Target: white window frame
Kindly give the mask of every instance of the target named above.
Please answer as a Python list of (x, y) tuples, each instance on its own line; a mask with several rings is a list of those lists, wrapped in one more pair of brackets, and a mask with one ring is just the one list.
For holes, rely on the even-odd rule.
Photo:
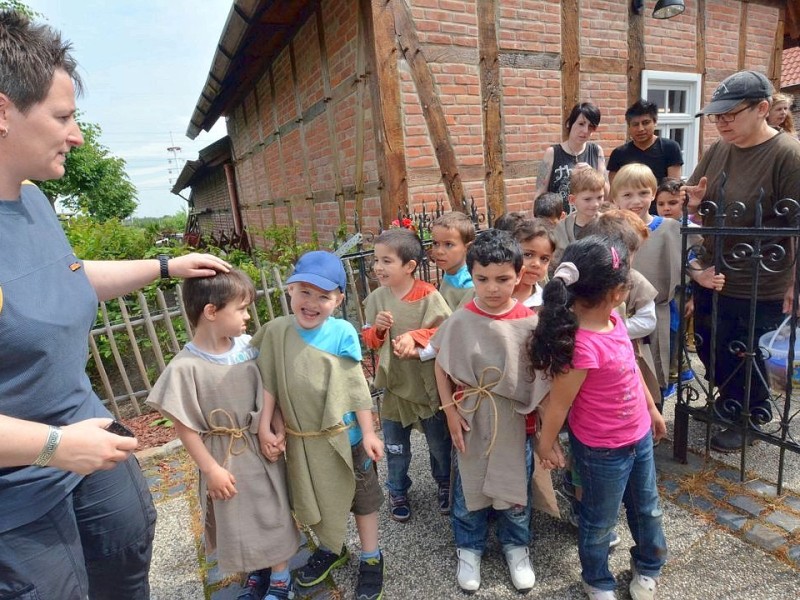
[(684, 162), (682, 169), (682, 177), (688, 177), (692, 173), (698, 161), (700, 142), (700, 134), (699, 119), (694, 117), (701, 107), (701, 91), (702, 75), (695, 73), (643, 70), (641, 77), (641, 96), (646, 99), (649, 90), (678, 90), (686, 92), (686, 113), (659, 113), (657, 128), (661, 135), (667, 136), (669, 129), (678, 127), (685, 128), (686, 134), (682, 149)]

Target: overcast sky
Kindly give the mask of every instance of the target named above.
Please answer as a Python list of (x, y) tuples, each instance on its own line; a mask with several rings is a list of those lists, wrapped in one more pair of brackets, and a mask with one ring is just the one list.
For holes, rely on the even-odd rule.
[[(86, 90), (77, 103), (84, 119), (99, 124), (103, 131), (101, 141), (115, 155), (125, 159), (128, 173), (138, 192), (139, 206), (134, 216), (155, 216), (170, 215), (185, 207), (187, 202), (169, 192), (185, 160), (196, 159), (199, 150), (226, 134), (223, 117), (210, 133), (203, 132), (194, 142), (185, 136), (188, 123), (208, 74), (214, 52), (233, 0), (24, 0), (32, 9), (43, 14), (49, 25), (61, 31), (64, 38), (72, 41)], [(180, 147), (177, 164), (167, 148)]]

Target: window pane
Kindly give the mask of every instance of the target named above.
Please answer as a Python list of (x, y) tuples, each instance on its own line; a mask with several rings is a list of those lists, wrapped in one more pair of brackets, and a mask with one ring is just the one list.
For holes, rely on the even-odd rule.
[(664, 113), (666, 105), (667, 94), (666, 90), (654, 89), (649, 89), (647, 93), (647, 99), (649, 102), (653, 102), (658, 105), (658, 113)]
[(668, 112), (673, 113), (686, 113), (686, 92), (682, 90), (670, 90), (668, 95), (669, 97)]
[(669, 133), (669, 138), (678, 143), (683, 150), (685, 140), (686, 132), (686, 128), (670, 128)]

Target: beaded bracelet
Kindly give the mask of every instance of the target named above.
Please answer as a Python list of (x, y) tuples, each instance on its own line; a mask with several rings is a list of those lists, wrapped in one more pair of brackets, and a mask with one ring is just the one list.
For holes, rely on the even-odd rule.
[(32, 465), (41, 467), (45, 467), (49, 463), (60, 443), (62, 435), (62, 431), (59, 427), (49, 426), (47, 440), (40, 453)]

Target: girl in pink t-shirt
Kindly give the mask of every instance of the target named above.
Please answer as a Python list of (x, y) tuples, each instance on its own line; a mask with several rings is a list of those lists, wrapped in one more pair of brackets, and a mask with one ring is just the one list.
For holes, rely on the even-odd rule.
[(589, 598), (595, 600), (615, 600), (616, 582), (608, 567), (609, 542), (617, 522), (620, 506), (624, 501), (629, 526), (635, 543), (631, 551), (632, 579), (629, 592), (634, 600), (649, 600), (655, 597), (658, 576), (665, 562), (667, 550), (657, 489), (652, 440), (662, 438), (666, 431), (665, 423), (643, 381), (623, 320), (614, 310), (624, 299), (629, 287), (629, 264), (627, 248), (619, 239), (594, 235), (570, 244), (543, 295), (544, 304), (538, 313), (539, 323), (530, 343), (531, 366), (552, 378), (550, 399), (542, 413), (542, 430), (536, 450), (546, 468), (564, 467), (563, 456), (553, 448), (568, 413), (572, 456), (584, 487), (579, 509), (579, 529), (578, 542), (584, 588)]

